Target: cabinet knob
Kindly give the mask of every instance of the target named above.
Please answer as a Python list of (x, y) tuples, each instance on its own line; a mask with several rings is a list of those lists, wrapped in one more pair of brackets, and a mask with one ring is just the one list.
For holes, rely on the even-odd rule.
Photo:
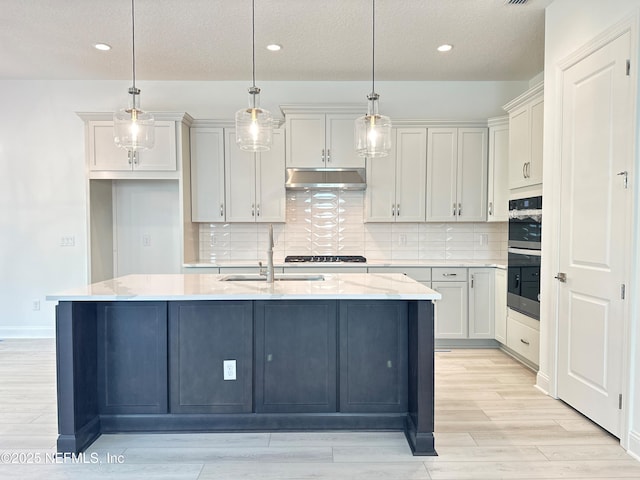
[(526, 161), (523, 165), (522, 170), (523, 178), (526, 178), (526, 164), (527, 166)]
[(268, 354), (267, 357), (267, 362), (271, 362), (273, 360), (273, 356), (272, 354)]
[(387, 362), (387, 368), (392, 368), (393, 364), (392, 366), (392, 362), (393, 361), (389, 360)]
[(224, 204), (221, 203), (220, 206), (220, 216), (223, 217), (224, 215)]
[(251, 213), (252, 217), (255, 217), (255, 204), (252, 204), (251, 207)]
[(322, 149), (321, 158), (321, 162), (324, 163), (325, 161), (325, 149)]
[(395, 216), (395, 206), (396, 205), (392, 204), (392, 216)]
[(330, 149), (327, 149), (326, 152), (326, 160), (327, 162), (331, 162), (331, 158)]
[(397, 204), (396, 207), (396, 216), (400, 216), (400, 204)]
[(257, 204), (256, 208), (257, 212), (257, 216), (260, 217), (260, 204)]
[(525, 345), (529, 346), (530, 344), (531, 343), (521, 338), (520, 340), (522, 344), (523, 343)]
[(489, 202), (489, 209), (488, 213), (490, 216), (493, 215), (493, 202)]
[(458, 203), (458, 216), (461, 216), (462, 214), (462, 210), (461, 203)]
[(453, 210), (452, 215), (455, 216), (456, 216), (456, 203), (453, 203)]

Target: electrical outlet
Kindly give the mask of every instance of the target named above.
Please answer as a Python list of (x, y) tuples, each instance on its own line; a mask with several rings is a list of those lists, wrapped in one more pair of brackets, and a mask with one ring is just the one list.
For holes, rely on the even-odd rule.
[(400, 234), (399, 237), (399, 245), (404, 246), (406, 246), (407, 242), (407, 235), (405, 234)]
[(480, 245), (487, 245), (488, 243), (488, 234), (484, 233), (483, 233), (479, 235), (479, 241)]
[(151, 245), (151, 235), (147, 233), (146, 233), (142, 235), (142, 243), (143, 247), (150, 247)]
[(40, 301), (38, 300), (33, 300), (32, 303), (32, 310), (35, 311), (39, 311), (40, 309)]
[(236, 380), (236, 360), (223, 360), (223, 380)]
[(67, 236), (62, 236), (60, 239), (60, 246), (66, 247), (70, 247), (75, 246), (75, 236), (73, 235), (65, 235)]

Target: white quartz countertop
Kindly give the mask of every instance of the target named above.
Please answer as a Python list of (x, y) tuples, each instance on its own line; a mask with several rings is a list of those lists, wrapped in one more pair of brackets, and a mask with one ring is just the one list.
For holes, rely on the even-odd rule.
[[(219, 274), (175, 274), (129, 275), (81, 287), (47, 296), (46, 299), (52, 301), (98, 301), (219, 300), (309, 300), (313, 299), (414, 300), (441, 300), (441, 294), (402, 274), (374, 273), (341, 273), (339, 274), (322, 274), (324, 280), (276, 280), (273, 284), (262, 281), (223, 281), (231, 275)], [(276, 274), (276, 279), (289, 276), (286, 274)]]
[[(298, 263), (294, 262), (286, 263), (282, 260), (274, 260), (274, 266), (279, 268), (282, 267), (292, 268), (303, 267), (318, 267), (329, 266), (350, 268), (385, 267), (423, 267), (427, 268), (432, 267), (436, 268), (441, 267), (480, 268), (486, 267), (506, 269), (506, 262), (497, 260), (472, 260), (399, 260), (395, 261), (385, 260), (367, 260), (367, 262), (302, 262)], [(249, 267), (254, 266), (258, 271), (258, 261), (227, 260), (216, 262), (188, 262), (182, 265), (185, 268), (211, 268), (224, 267), (228, 268), (239, 267)], [(266, 263), (265, 259), (262, 263)]]

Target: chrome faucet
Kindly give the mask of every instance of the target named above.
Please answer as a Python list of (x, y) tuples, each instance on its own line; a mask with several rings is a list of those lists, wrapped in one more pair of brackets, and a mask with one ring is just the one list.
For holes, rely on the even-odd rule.
[(273, 251), (274, 244), (273, 235), (273, 227), (271, 223), (269, 226), (269, 235), (267, 253), (267, 262), (266, 271), (263, 267), (262, 262), (259, 262), (260, 271), (259, 269), (260, 275), (266, 276), (266, 283), (273, 283), (274, 281)]

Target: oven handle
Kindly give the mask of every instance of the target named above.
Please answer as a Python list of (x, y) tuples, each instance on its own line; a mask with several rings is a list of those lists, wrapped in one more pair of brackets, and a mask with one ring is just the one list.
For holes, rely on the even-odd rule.
[(534, 250), (509, 247), (508, 249), (508, 253), (522, 254), (524, 255), (537, 256), (541, 257), (541, 250)]

